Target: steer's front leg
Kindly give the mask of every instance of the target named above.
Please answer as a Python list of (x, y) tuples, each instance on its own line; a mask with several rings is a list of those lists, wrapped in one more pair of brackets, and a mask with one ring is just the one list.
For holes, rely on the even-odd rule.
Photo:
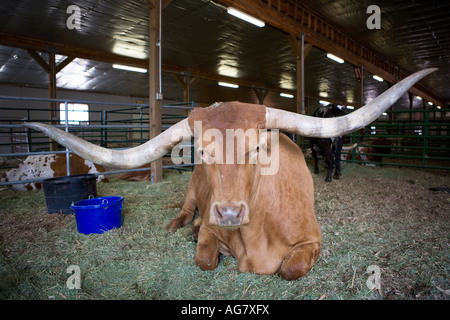
[(299, 245), (293, 248), (287, 255), (284, 259), (278, 272), (280, 277), (286, 280), (295, 280), (305, 275), (310, 269), (317, 259), (319, 255), (320, 251), (320, 243), (307, 243), (309, 244)]
[(198, 238), (196, 260), (196, 264), (203, 270), (212, 270), (216, 268), (218, 264), (219, 253), (218, 246), (218, 240), (205, 226), (201, 226), (198, 234)]

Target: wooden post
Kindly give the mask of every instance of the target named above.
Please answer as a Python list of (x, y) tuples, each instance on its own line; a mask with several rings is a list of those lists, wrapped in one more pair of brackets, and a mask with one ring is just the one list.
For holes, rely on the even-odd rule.
[[(56, 70), (55, 55), (53, 52), (49, 52), (48, 72), (49, 78), (49, 99), (56, 99)], [(58, 110), (56, 101), (50, 101), (50, 113), (49, 118), (51, 126), (52, 125), (58, 124)], [(50, 144), (50, 151), (57, 151), (58, 144), (52, 141)]]
[(364, 67), (365, 66), (361, 65), (360, 70), (360, 107), (363, 107), (364, 105), (364, 76)]
[[(149, 101), (150, 135), (150, 139), (155, 137), (162, 132), (162, 104), (161, 75), (161, 62), (160, 58), (161, 50), (161, 14), (162, 10), (161, 5), (161, 0), (152, 0), (153, 7), (150, 8), (149, 17)], [(152, 183), (158, 183), (162, 181), (162, 159), (159, 159), (151, 163), (151, 175)]]
[[(291, 34), (290, 37), (291, 46), (296, 56), (296, 112), (300, 114), (305, 114), (305, 105), (304, 82), (304, 62), (305, 58), (312, 46), (311, 44), (305, 44), (304, 38), (304, 34), (302, 32), (300, 35), (300, 40)], [(297, 143), (302, 143), (303, 137), (297, 137)]]
[[(55, 47), (48, 47), (49, 53), (49, 59), (48, 63), (34, 50), (28, 49), (27, 52), (42, 68), (49, 76), (49, 99), (56, 99), (56, 74), (62, 70), (66, 66), (76, 58), (72, 56), (67, 57), (57, 65), (55, 59), (55, 53), (59, 50)], [(56, 102), (51, 101), (49, 105), (50, 110), (49, 113), (49, 120), (50, 124), (58, 124), (59, 116), (58, 109)], [(56, 151), (58, 143), (50, 141), (50, 151)]]
[(305, 56), (304, 43), (304, 35), (300, 33), (300, 39), (298, 39), (294, 36), (290, 35), (291, 46), (296, 56), (296, 109), (297, 113), (304, 114), (305, 110), (304, 105), (304, 60)]
[(175, 74), (174, 77), (177, 82), (179, 85), (183, 90), (183, 101), (185, 102), (189, 102), (190, 98), (190, 90), (195, 84), (197, 80), (197, 78), (191, 78), (189, 72), (186, 72), (182, 75)]

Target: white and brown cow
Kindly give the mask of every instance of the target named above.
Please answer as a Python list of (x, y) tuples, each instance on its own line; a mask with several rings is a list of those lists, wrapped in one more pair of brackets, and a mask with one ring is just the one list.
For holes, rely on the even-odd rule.
[[(49, 178), (63, 176), (67, 175), (66, 158), (66, 154), (49, 154), (45, 155), (38, 155), (28, 156), (17, 168), (13, 168), (4, 173), (1, 179), (1, 182), (23, 181)], [(97, 174), (106, 171), (103, 166), (95, 164), (88, 160), (86, 160), (75, 154), (70, 154), (70, 171), (71, 175), (84, 174)], [(38, 190), (42, 189), (42, 184), (39, 182), (32, 182), (28, 183), (11, 185), (11, 189), (19, 191), (25, 191)], [(103, 181), (107, 181), (104, 175), (98, 175), (97, 182)]]
[[(144, 165), (162, 157), (181, 141), (185, 141), (193, 136), (198, 162), (191, 177), (186, 195), (186, 200), (179, 216), (171, 221), (166, 228), (170, 231), (174, 231), (190, 222), (194, 217), (194, 211), (198, 208), (199, 216), (194, 223), (198, 236), (196, 262), (203, 271), (213, 269), (217, 266), (220, 253), (231, 255), (237, 260), (240, 271), (262, 274), (278, 273), (283, 279), (294, 280), (306, 274), (318, 258), (321, 245), (321, 232), (314, 214), (314, 192), (313, 181), (302, 152), (297, 145), (281, 134), (278, 140), (271, 140), (276, 131), (257, 136), (253, 139), (238, 139), (230, 133), (277, 129), (309, 137), (326, 138), (338, 137), (360, 129), (375, 120), (413, 85), (422, 78), (436, 69), (428, 69), (416, 73), (401, 81), (365, 106), (345, 116), (333, 118), (317, 118), (259, 105), (253, 105), (236, 102), (215, 104), (208, 108), (195, 108), (187, 119), (182, 120), (151, 140), (139, 146), (124, 150), (105, 149), (51, 126), (37, 123), (26, 123), (26, 127), (42, 131), (50, 137), (85, 158), (106, 166), (134, 168)], [(260, 154), (273, 156), (280, 161), (275, 171), (268, 174), (265, 170), (271, 163), (260, 160)]]

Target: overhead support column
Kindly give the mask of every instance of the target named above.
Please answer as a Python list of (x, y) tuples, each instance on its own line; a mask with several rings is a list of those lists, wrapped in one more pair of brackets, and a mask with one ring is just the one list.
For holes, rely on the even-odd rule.
[(185, 102), (189, 102), (190, 100), (190, 90), (195, 84), (197, 80), (197, 78), (193, 77), (192, 79), (190, 76), (190, 72), (186, 71), (188, 72), (183, 72), (182, 76), (178, 74), (173, 74), (175, 79), (179, 85), (183, 90), (183, 101)]
[[(304, 78), (304, 62), (305, 58), (312, 46), (310, 43), (305, 45), (304, 34), (300, 33), (299, 40), (291, 34), (290, 39), (291, 46), (296, 56), (296, 112), (300, 114), (306, 114), (305, 105)], [(301, 143), (303, 138), (304, 137), (297, 137), (297, 143)]]
[[(48, 74), (49, 78), (49, 82), (48, 86), (49, 90), (49, 95), (47, 96), (51, 99), (56, 99), (56, 75), (66, 66), (76, 58), (72, 56), (67, 56), (64, 60), (57, 65), (56, 64), (55, 56), (58, 50), (54, 47), (47, 47), (49, 58), (48, 64), (35, 50), (27, 50), (27, 52), (44, 70)], [(49, 107), (50, 107), (49, 118), (50, 124), (58, 124), (59, 116), (59, 109), (56, 102), (51, 101)], [(56, 151), (58, 143), (54, 142), (50, 142), (50, 151)]]
[(360, 70), (360, 107), (363, 107), (364, 105), (364, 80), (365, 76), (364, 73), (364, 67), (365, 66), (361, 65)]
[[(152, 0), (151, 2), (153, 6), (150, 6), (149, 19), (149, 99), (150, 139), (155, 137), (162, 132), (162, 103), (161, 64), (161, 12), (162, 14), (161, 0)], [(151, 163), (151, 175), (152, 183), (158, 183), (162, 181), (162, 159), (159, 159)]]
[(304, 81), (304, 61), (312, 46), (310, 43), (305, 45), (304, 35), (302, 32), (298, 40), (294, 35), (290, 35), (290, 40), (291, 46), (296, 56), (296, 89), (297, 109), (296, 107), (297, 113), (305, 114), (305, 104)]
[[(50, 99), (56, 99), (56, 71), (55, 54), (52, 52), (50, 52), (49, 55), (49, 96)], [(50, 103), (50, 125), (54, 125), (58, 123), (58, 118), (57, 106), (56, 102), (52, 101)], [(53, 143), (50, 143), (50, 151), (56, 151), (57, 149), (57, 145), (59, 145), (55, 142), (51, 142)]]

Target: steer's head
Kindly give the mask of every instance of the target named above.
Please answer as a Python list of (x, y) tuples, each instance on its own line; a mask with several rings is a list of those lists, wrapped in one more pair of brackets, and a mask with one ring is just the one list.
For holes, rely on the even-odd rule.
[[(235, 228), (248, 223), (250, 218), (249, 201), (253, 186), (258, 185), (259, 175), (263, 165), (260, 161), (275, 155), (266, 152), (270, 143), (269, 134), (261, 129), (265, 124), (265, 107), (260, 105), (249, 105), (238, 103), (222, 103), (203, 109), (195, 109), (189, 117), (189, 124), (194, 133), (195, 157), (195, 162), (204, 168), (206, 175), (204, 183), (210, 188), (210, 194), (209, 223), (215, 225), (226, 228)], [(260, 157), (263, 152), (267, 157)]]

